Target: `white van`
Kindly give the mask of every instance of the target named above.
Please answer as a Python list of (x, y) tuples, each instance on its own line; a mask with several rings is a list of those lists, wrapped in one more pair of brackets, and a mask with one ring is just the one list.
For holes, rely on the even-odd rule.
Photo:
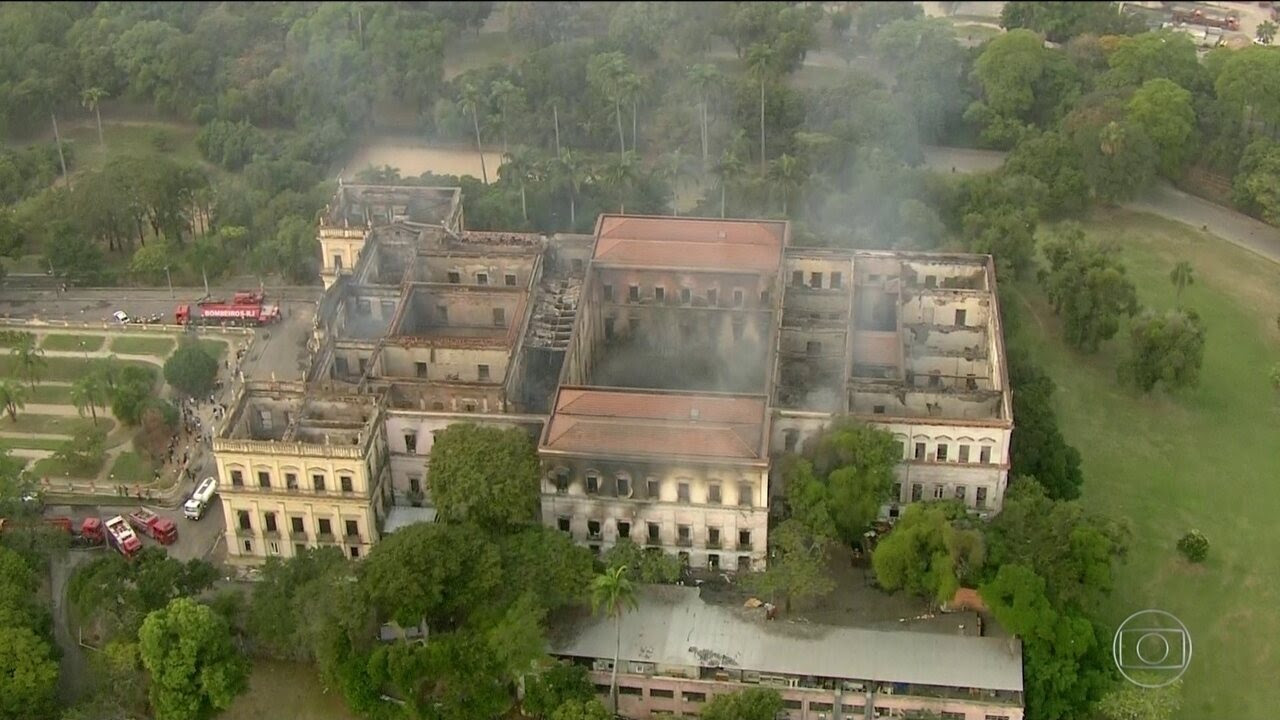
[(210, 476), (201, 481), (191, 496), (184, 504), (183, 508), (184, 516), (189, 519), (198, 520), (203, 516), (217, 490), (217, 478)]

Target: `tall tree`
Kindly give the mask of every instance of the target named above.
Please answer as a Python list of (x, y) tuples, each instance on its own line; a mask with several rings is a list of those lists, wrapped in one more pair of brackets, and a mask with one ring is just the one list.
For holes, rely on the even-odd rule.
[(702, 166), (704, 171), (709, 170), (708, 108), (711, 94), (718, 87), (723, 79), (715, 65), (708, 63), (699, 63), (690, 67), (687, 73), (688, 80), (694, 88), (699, 98), (700, 120), (700, 134)]
[(713, 170), (720, 190), (720, 215), (723, 219), (726, 215), (726, 206), (727, 188), (731, 183), (735, 183), (745, 174), (745, 165), (732, 148), (725, 149)]
[(100, 111), (100, 102), (106, 95), (106, 91), (99, 87), (90, 87), (81, 92), (81, 99), (82, 105), (91, 111), (95, 113), (97, 129), (100, 147), (105, 148), (105, 144)]
[(1194, 284), (1194, 271), (1192, 266), (1189, 261), (1182, 260), (1176, 263), (1170, 274), (1170, 281), (1174, 285), (1175, 289), (1176, 304), (1180, 307), (1180, 297), (1185, 288)]
[(482, 180), (487, 186), (488, 182), (483, 149), (480, 132), (480, 124), (478, 118), (480, 107), (483, 102), (483, 95), (480, 89), (474, 84), (468, 83), (461, 90), (460, 104), (464, 112), (469, 112), (472, 116), (476, 142), (476, 147), (480, 162), (482, 173)]
[(522, 146), (517, 148), (515, 152), (504, 155), (504, 161), (498, 170), (500, 176), (515, 178), (520, 190), (522, 217), (527, 223), (528, 213), (526, 184), (533, 175), (538, 164), (531, 150)]
[(771, 163), (769, 171), (769, 178), (779, 190), (782, 198), (782, 212), (784, 216), (788, 215), (788, 200), (795, 195), (808, 177), (808, 173), (803, 161), (796, 157), (784, 153)]
[(619, 159), (607, 158), (598, 176), (612, 190), (619, 202), (619, 212), (625, 215), (625, 203), (637, 178), (637, 165), (636, 156), (633, 151), (627, 150)]
[(25, 407), (25, 401), (27, 396), (26, 389), (20, 385), (7, 380), (0, 380), (0, 403), (3, 407), (10, 417), (12, 422), (16, 423), (16, 418), (17, 412)]
[(207, 607), (190, 598), (181, 597), (147, 616), (139, 632), (139, 653), (143, 665), (151, 676), (150, 699), (158, 720), (197, 720), (213, 711), (226, 709), (247, 684), (248, 664), (234, 646), (227, 622)]
[(705, 720), (774, 720), (783, 709), (783, 701), (777, 690), (766, 688), (749, 688), (738, 692), (718, 694), (702, 707), (699, 716)]
[(505, 78), (494, 82), (491, 87), (491, 96), (499, 111), (503, 137), (503, 155), (508, 153), (508, 133), (510, 126), (510, 116), (520, 105), (523, 101), (523, 91)]
[(28, 627), (14, 626), (0, 626), (0, 718), (16, 720), (24, 718), (51, 717), (50, 713), (55, 713), (55, 698), (57, 689), (58, 667), (50, 644)]
[(623, 615), (629, 610), (635, 610), (638, 606), (635, 588), (628, 576), (627, 567), (614, 567), (607, 570), (592, 581), (590, 594), (593, 613), (602, 612), (615, 621), (615, 652), (611, 674), (609, 710), (613, 713), (617, 713), (617, 695), (618, 689), (617, 678), (620, 659), (621, 623)]
[(1257, 25), (1255, 32), (1256, 39), (1264, 45), (1272, 45), (1276, 36), (1278, 27), (1276, 23), (1270, 20), (1266, 20)]
[(965, 582), (976, 579), (984, 561), (985, 551), (982, 534), (979, 530), (967, 527), (963, 507), (948, 508), (915, 504), (909, 507), (890, 533), (877, 546), (872, 556), (872, 562), (878, 582), (888, 590), (904, 589), (940, 605), (948, 601)]
[(10, 352), (15, 361), (20, 374), (28, 383), (32, 389), (39, 381), (47, 364), (43, 350), (38, 347), (35, 335), (30, 333), (24, 333)]
[(626, 154), (625, 136), (622, 122), (621, 107), (630, 82), (627, 78), (632, 74), (625, 55), (621, 52), (600, 53), (591, 57), (588, 63), (587, 73), (588, 81), (604, 97), (614, 105), (619, 145), (620, 158)]
[(789, 611), (793, 601), (802, 601), (827, 595), (835, 586), (827, 571), (827, 539), (816, 536), (798, 520), (793, 518), (784, 521), (769, 533), (769, 561), (765, 571), (748, 578), (747, 583), (756, 591), (768, 596), (775, 604), (780, 596), (785, 598), (785, 606)]
[(1135, 92), (1128, 105), (1128, 117), (1130, 122), (1143, 127), (1156, 149), (1160, 171), (1167, 177), (1176, 178), (1181, 172), (1183, 164), (1193, 155), (1195, 148), (1193, 141), (1196, 127), (1196, 116), (1191, 93), (1170, 80), (1158, 78), (1146, 82)]
[(511, 528), (532, 522), (537, 512), (539, 472), (535, 449), (526, 432), (518, 429), (505, 429), (456, 422), (437, 434), (431, 450), (430, 465), (433, 499), (442, 519), (450, 521), (469, 520), (485, 527)]
[(1130, 355), (1117, 367), (1121, 380), (1127, 380), (1143, 392), (1150, 392), (1158, 383), (1171, 390), (1195, 386), (1198, 382), (1205, 349), (1205, 330), (1195, 310), (1176, 310), (1161, 314), (1147, 311), (1133, 320), (1130, 327), (1131, 339)]
[(1073, 223), (1065, 226), (1042, 247), (1050, 268), (1040, 270), (1041, 282), (1056, 314), (1063, 316), (1066, 340), (1070, 345), (1086, 352), (1095, 352), (1102, 342), (1114, 336), (1119, 329), (1121, 317), (1134, 315), (1138, 310), (1136, 290), (1123, 265), (1117, 258), (1118, 249), (1112, 245), (1087, 242), (1080, 227)]
[(85, 409), (90, 411), (93, 422), (96, 426), (96, 407), (101, 406), (106, 407), (106, 393), (99, 377), (95, 374), (90, 373), (79, 377), (72, 385), (70, 389), (70, 399), (82, 417)]
[(661, 177), (669, 184), (671, 192), (672, 214), (679, 217), (679, 194), (683, 182), (691, 177), (693, 168), (689, 156), (678, 147), (672, 151), (662, 156), (660, 168)]
[(758, 82), (760, 87), (760, 171), (762, 176), (766, 173), (767, 161), (765, 142), (765, 93), (767, 81), (774, 77), (778, 60), (778, 51), (767, 45), (757, 44), (750, 48), (747, 55), (747, 63), (750, 76)]
[(70, 180), (67, 171), (66, 161), (58, 128), (56, 118), (56, 113), (51, 113), (52, 126), (64, 183), (67, 188), (71, 188)]
[(196, 341), (184, 341), (176, 351), (165, 362), (163, 372), (167, 383), (190, 397), (200, 397), (209, 393), (216, 379), (218, 368), (218, 361)]

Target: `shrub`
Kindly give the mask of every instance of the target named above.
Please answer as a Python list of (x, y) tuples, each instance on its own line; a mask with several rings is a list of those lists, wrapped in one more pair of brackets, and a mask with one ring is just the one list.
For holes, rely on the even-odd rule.
[(1206, 558), (1209, 547), (1209, 543), (1207, 539), (1201, 531), (1193, 529), (1184, 535), (1177, 543), (1177, 548), (1189, 561), (1198, 563), (1203, 561)]

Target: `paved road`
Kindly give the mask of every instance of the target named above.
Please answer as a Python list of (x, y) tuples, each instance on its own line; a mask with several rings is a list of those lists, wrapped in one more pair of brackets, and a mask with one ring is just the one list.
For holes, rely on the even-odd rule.
[[(1205, 228), (1209, 232), (1274, 262), (1280, 263), (1280, 229), (1228, 208), (1178, 190), (1162, 179), (1136, 199), (1122, 204), (1127, 209), (1154, 214), (1198, 228)], [(944, 147), (926, 147), (924, 151), (926, 165), (940, 172), (954, 171), (961, 173), (991, 171), (1001, 166), (1007, 153), (999, 151)]]

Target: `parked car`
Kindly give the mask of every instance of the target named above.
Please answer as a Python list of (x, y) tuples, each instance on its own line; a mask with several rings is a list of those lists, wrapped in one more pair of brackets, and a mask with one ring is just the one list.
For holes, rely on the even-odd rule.
[(113, 313), (113, 317), (118, 323), (125, 324), (129, 323), (130, 319), (128, 314), (121, 310), (118, 310)]

